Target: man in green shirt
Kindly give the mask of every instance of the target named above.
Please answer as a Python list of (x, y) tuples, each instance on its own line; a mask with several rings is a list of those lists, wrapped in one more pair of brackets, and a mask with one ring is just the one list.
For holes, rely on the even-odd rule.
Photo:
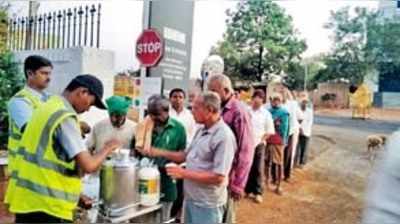
[(174, 152), (183, 151), (186, 147), (186, 134), (185, 129), (181, 123), (169, 116), (169, 111), (170, 105), (167, 99), (159, 95), (154, 95), (148, 99), (148, 114), (155, 124), (152, 133), (152, 149), (144, 149), (140, 151), (144, 156), (153, 157), (155, 162), (158, 166), (161, 174), (161, 193), (165, 195), (160, 199), (163, 203), (163, 221), (169, 221), (171, 210), (173, 203), (177, 198), (177, 190), (175, 182), (166, 174), (165, 165), (171, 161), (168, 160), (159, 153), (159, 151), (169, 151)]

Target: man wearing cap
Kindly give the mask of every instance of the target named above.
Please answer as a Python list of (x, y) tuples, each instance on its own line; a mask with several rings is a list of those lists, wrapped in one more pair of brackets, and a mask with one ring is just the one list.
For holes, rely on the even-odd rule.
[(129, 109), (132, 104), (132, 100), (128, 97), (118, 96), (112, 96), (106, 100), (106, 101), (109, 118), (103, 120), (94, 125), (93, 129), (91, 133), (88, 138), (87, 143), (88, 148), (93, 150), (96, 152), (100, 151), (107, 141), (111, 139), (115, 139), (119, 141), (124, 149), (128, 149), (133, 148), (132, 142), (133, 144), (137, 124), (131, 120), (127, 119), (127, 114)]
[(18, 154), (19, 173), (15, 189), (15, 195), (12, 200), (10, 210), (15, 213), (16, 223), (54, 223), (71, 222), (73, 218), (73, 212), (76, 208), (81, 191), (81, 180), (79, 175), (80, 171), (84, 173), (91, 173), (96, 171), (108, 155), (120, 145), (118, 141), (114, 140), (107, 142), (101, 151), (93, 156), (88, 152), (82, 138), (79, 126), (78, 115), (87, 111), (93, 105), (101, 109), (106, 108), (101, 100), (103, 95), (103, 85), (97, 78), (91, 75), (79, 75), (70, 82), (61, 96), (53, 96), (45, 103), (40, 106), (33, 112), (31, 121), (27, 125), (21, 139)]

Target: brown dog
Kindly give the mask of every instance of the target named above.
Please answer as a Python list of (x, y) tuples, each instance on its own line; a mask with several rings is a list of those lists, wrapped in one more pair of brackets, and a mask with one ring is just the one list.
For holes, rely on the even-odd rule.
[(378, 151), (383, 150), (384, 146), (386, 143), (386, 136), (382, 135), (369, 135), (367, 138), (367, 147), (368, 159), (369, 159), (371, 163), (376, 159), (378, 152)]

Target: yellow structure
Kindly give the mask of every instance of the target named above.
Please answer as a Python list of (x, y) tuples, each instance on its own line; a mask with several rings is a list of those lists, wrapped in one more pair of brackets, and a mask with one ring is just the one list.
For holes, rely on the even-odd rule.
[(247, 90), (241, 90), (239, 93), (239, 100), (246, 103), (247, 104), (249, 104), (251, 102), (251, 98), (253, 90), (250, 87), (250, 89), (246, 91)]
[(372, 97), (372, 93), (369, 89), (365, 84), (363, 84), (359, 86), (354, 94), (350, 94), (350, 105), (352, 109), (352, 118), (358, 118), (365, 119), (369, 118), (370, 114), (370, 109), (372, 105), (373, 98)]
[(140, 78), (136, 77), (133, 77), (126, 74), (119, 74), (114, 76), (114, 90), (113, 94), (119, 96), (125, 96), (129, 97), (133, 100), (134, 104), (134, 106), (129, 109), (127, 116), (130, 120), (132, 120), (136, 122), (139, 122), (140, 112), (137, 104), (136, 104), (140, 99), (141, 92), (140, 91), (141, 86), (140, 88), (141, 83)]

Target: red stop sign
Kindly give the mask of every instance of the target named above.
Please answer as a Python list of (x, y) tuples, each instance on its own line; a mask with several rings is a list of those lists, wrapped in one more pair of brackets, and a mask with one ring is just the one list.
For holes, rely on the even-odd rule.
[(159, 62), (163, 55), (164, 51), (164, 45), (163, 41), (161, 37), (156, 30), (152, 29), (146, 29), (148, 30), (144, 30), (137, 40), (136, 45), (136, 56), (140, 62), (142, 66), (147, 67), (153, 67)]

